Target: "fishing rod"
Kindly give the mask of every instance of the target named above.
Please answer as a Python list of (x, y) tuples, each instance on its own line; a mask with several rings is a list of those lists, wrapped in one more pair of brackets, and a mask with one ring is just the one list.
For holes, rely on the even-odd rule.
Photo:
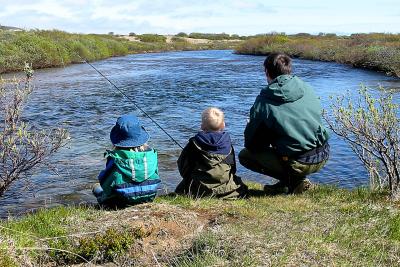
[(182, 149), (183, 149), (182, 145), (175, 139), (159, 124), (144, 110), (130, 97), (119, 88), (108, 78), (89, 62), (85, 59), (84, 59), (78, 54), (76, 54), (79, 58), (90, 66), (100, 75), (110, 83), (119, 93), (129, 101), (139, 110), (146, 116), (159, 128), (177, 145)]

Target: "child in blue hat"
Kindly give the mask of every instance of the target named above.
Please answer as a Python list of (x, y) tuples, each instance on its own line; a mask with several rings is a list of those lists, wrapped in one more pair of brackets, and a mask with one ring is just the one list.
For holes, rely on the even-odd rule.
[(93, 193), (101, 205), (110, 206), (124, 206), (153, 201), (156, 195), (160, 180), (158, 172), (158, 163), (157, 152), (148, 146), (149, 135), (146, 131), (140, 124), (138, 118), (133, 115), (122, 115), (117, 121), (110, 133), (110, 138), (115, 149), (106, 152), (105, 156), (107, 159), (106, 168), (100, 172), (98, 179), (100, 184), (93, 189)]

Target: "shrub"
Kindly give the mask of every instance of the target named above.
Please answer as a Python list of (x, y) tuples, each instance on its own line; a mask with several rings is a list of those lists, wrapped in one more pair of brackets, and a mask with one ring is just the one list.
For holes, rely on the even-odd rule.
[(88, 60), (94, 60), (103, 59), (112, 56), (124, 55), (133, 52), (153, 49), (151, 42), (146, 46), (132, 45), (132, 42), (109, 35), (103, 35), (91, 34), (87, 35), (81, 34), (72, 34), (56, 30), (52, 31), (48, 31), (32, 30), (33, 31), (13, 32), (0, 32), (0, 73), (8, 71), (14, 71), (21, 70), (25, 62), (32, 62), (34, 68), (41, 68), (57, 66), (61, 66), (71, 63), (81, 62), (79, 56)]
[(158, 43), (165, 43), (166, 41), (166, 37), (162, 35), (154, 34), (143, 34), (138, 36), (139, 40), (143, 42)]
[(60, 149), (64, 145), (68, 135), (66, 131), (62, 129), (40, 130), (34, 129), (27, 123), (21, 117), (24, 105), (28, 97), (32, 91), (31, 80), (33, 72), (30, 66), (26, 65), (25, 69), (26, 77), (23, 81), (15, 79), (11, 81), (0, 80), (0, 115), (1, 119), (0, 128), (0, 195), (1, 197), (13, 182), (28, 174), (34, 167), (42, 163)]
[(335, 61), (339, 63), (349, 64), (353, 66), (382, 71), (388, 74), (400, 77), (400, 34), (381, 34), (377, 33), (369, 34), (353, 34), (350, 36), (339, 36), (329, 33), (321, 33), (317, 36), (304, 33), (288, 36), (281, 34), (275, 34), (259, 35), (251, 38), (245, 42), (236, 49), (236, 53), (246, 54), (267, 55), (273, 52), (284, 52), (292, 56), (297, 57), (314, 60), (331, 61)]
[(25, 62), (31, 62), (34, 68), (43, 68), (59, 66), (64, 66), (71, 63), (81, 63), (83, 58), (90, 61), (102, 59), (114, 56), (119, 56), (132, 53), (154, 51), (167, 51), (176, 49), (181, 50), (218, 49), (225, 49), (232, 48), (232, 44), (222, 44), (222, 42), (216, 42), (209, 44), (191, 44), (187, 42), (177, 42), (170, 44), (166, 44), (166, 37), (154, 34), (145, 34), (138, 37), (143, 42), (135, 42), (129, 41), (123, 38), (119, 38), (115, 35), (99, 34), (73, 34), (57, 30), (32, 30), (18, 32), (0, 31), (0, 73), (22, 70)]
[(298, 34), (294, 34), (294, 36), (301, 37), (308, 37), (313, 36), (311, 34), (307, 33), (296, 33)]
[(375, 189), (387, 188), (390, 190), (392, 197), (397, 198), (400, 196), (400, 130), (399, 125), (400, 121), (398, 113), (398, 105), (393, 102), (393, 92), (381, 87), (377, 97), (372, 96), (365, 87), (361, 87), (355, 100), (349, 92), (344, 96), (340, 96), (335, 98), (331, 106), (333, 112), (332, 119), (325, 115), (326, 120), (331, 130), (349, 143), (352, 149), (357, 155), (369, 173), (370, 181), (371, 186)]
[(210, 33), (197, 33), (193, 32), (195, 33), (190, 33), (188, 37), (190, 38), (199, 39), (217, 40), (228, 40), (230, 39), (230, 35), (225, 33), (216, 34)]
[(134, 244), (139, 240), (149, 235), (140, 227), (138, 228), (118, 230), (111, 228), (107, 229), (104, 233), (98, 233), (94, 235), (78, 238), (80, 239), (66, 238), (58, 238), (49, 243), (49, 247), (54, 248), (48, 252), (50, 258), (58, 264), (62, 264), (81, 263), (87, 261), (99, 263), (102, 263), (114, 261), (120, 257), (125, 255)]
[(174, 36), (181, 37), (188, 37), (188, 35), (187, 34), (183, 32), (180, 32)]

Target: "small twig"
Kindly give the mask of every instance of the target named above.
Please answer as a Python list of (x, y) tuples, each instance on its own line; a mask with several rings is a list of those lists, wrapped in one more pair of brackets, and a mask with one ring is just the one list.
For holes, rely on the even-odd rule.
[(156, 257), (153, 251), (154, 250), (150, 250), (153, 256), (153, 258), (157, 264), (157, 266), (161, 267), (161, 266)]

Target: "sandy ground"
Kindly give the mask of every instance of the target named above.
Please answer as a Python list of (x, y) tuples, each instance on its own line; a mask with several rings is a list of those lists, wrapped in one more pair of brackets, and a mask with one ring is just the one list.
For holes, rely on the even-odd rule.
[[(205, 39), (196, 39), (183, 37), (181, 38), (191, 44), (206, 44), (212, 42), (211, 40)], [(131, 36), (125, 35), (119, 37), (124, 38), (130, 41), (134, 41), (139, 42), (141, 41), (135, 36)], [(172, 37), (173, 39), (174, 35), (164, 35), (166, 38), (166, 42), (168, 43), (172, 43)], [(236, 41), (234, 40), (226, 40), (229, 41)]]
[(128, 40), (131, 41), (141, 42), (140, 41), (136, 36), (134, 36), (123, 35), (118, 37), (123, 38)]

